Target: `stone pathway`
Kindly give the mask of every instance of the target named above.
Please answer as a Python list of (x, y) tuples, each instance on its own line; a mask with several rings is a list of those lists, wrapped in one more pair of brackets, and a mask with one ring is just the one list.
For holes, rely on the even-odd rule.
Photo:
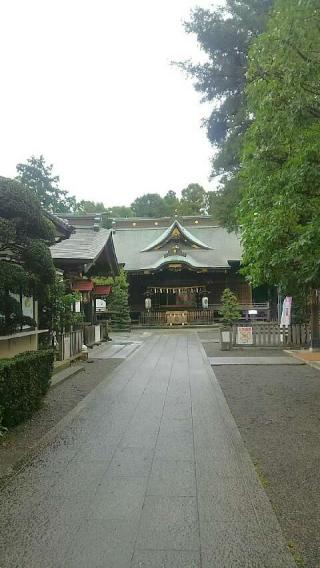
[(233, 356), (225, 357), (221, 356), (215, 357), (208, 357), (209, 361), (212, 366), (231, 365), (305, 365), (304, 361), (301, 361), (288, 356), (289, 357), (281, 356), (269, 356), (271, 355), (263, 357), (259, 356), (256, 357), (252, 356), (248, 357), (242, 356), (241, 357)]
[(78, 406), (70, 425), (62, 430), (54, 443), (39, 452), (38, 457), (13, 479), (0, 496), (0, 568), (273, 568), (295, 567), (293, 560), (284, 543), (280, 529), (270, 504), (260, 484), (234, 421), (196, 333), (186, 331), (179, 333), (151, 333), (142, 346), (115, 370), (111, 382), (103, 382)]

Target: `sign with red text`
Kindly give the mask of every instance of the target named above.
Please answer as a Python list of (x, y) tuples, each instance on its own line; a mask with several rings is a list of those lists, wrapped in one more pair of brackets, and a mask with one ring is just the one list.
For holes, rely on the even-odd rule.
[(238, 327), (237, 330), (237, 344), (240, 345), (253, 345), (253, 328), (251, 327)]

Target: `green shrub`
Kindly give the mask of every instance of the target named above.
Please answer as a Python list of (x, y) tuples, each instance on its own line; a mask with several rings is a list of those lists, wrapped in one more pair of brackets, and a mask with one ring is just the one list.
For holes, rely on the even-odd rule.
[(223, 293), (221, 297), (221, 301), (222, 307), (219, 313), (225, 326), (232, 326), (234, 322), (241, 318), (241, 313), (239, 308), (237, 296), (228, 288), (226, 288)]
[(112, 290), (111, 294), (108, 299), (108, 308), (111, 313), (112, 323), (112, 331), (126, 331), (131, 329), (131, 325), (130, 310), (128, 302), (128, 290), (129, 286), (124, 269), (120, 269), (120, 274), (113, 279)]
[(41, 351), (26, 352), (18, 355), (11, 359), (6, 359), (0, 360), (0, 403), (2, 414), (2, 426), (9, 427), (16, 425), (30, 417), (34, 411), (40, 407), (42, 398), (48, 390), (52, 373), (54, 359), (52, 350), (39, 350)]

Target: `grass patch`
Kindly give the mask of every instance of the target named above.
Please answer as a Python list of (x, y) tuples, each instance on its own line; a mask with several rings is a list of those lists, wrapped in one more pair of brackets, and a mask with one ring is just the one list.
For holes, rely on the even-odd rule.
[(258, 461), (254, 461), (253, 464), (255, 468), (257, 476), (258, 476), (260, 482), (264, 488), (267, 488), (270, 484), (269, 480), (268, 480), (263, 471)]
[(293, 542), (292, 541), (288, 542), (288, 547), (298, 567), (302, 567), (301, 568), (305, 566), (305, 563), (303, 558), (297, 549), (297, 545)]

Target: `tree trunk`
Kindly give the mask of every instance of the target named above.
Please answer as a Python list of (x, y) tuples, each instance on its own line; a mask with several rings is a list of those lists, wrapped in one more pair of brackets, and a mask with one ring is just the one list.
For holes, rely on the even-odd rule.
[(314, 289), (311, 292), (311, 345), (312, 349), (319, 350), (320, 348), (320, 332), (319, 309), (319, 297), (318, 290)]

